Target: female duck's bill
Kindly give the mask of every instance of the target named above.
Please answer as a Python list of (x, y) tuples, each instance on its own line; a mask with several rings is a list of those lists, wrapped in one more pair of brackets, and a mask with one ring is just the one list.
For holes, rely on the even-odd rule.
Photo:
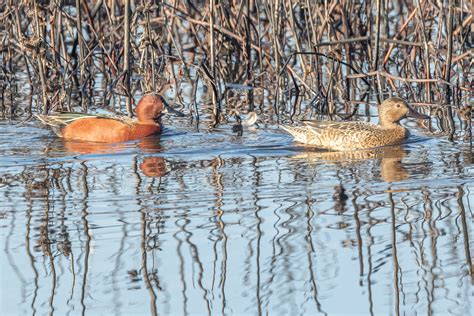
[(405, 100), (399, 98), (389, 98), (382, 103), (379, 107), (379, 125), (363, 122), (345, 122), (323, 121), (302, 121), (306, 125), (301, 127), (282, 126), (280, 127), (293, 136), (295, 141), (305, 144), (311, 145), (325, 149), (341, 151), (353, 150), (384, 146), (401, 143), (409, 134), (408, 130), (400, 125), (400, 121), (407, 117), (411, 117), (419, 119), (428, 119), (430, 117), (415, 111)]

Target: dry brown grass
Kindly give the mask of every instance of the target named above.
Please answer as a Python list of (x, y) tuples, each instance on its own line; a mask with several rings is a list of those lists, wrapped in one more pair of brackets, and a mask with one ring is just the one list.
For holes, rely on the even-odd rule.
[[(60, 110), (72, 110), (72, 104), (80, 104), (85, 113), (91, 105), (108, 108), (117, 95), (129, 100), (134, 94), (160, 90), (171, 85), (178, 101), (182, 101), (182, 83), (193, 85), (193, 94), (185, 104), (194, 118), (204, 111), (203, 105), (195, 100), (197, 84), (208, 85), (212, 104), (209, 117), (213, 126), (233, 115), (243, 111), (257, 109), (277, 119), (295, 119), (304, 115), (352, 116), (359, 107), (376, 98), (380, 100), (392, 94), (401, 95), (440, 119), (440, 123), (447, 132), (454, 133), (454, 120), (468, 110), (473, 96), (472, 7), (469, 1), (440, 1), (428, 0), (406, 1), (337, 1), (283, 0), (261, 1), (251, 0), (215, 2), (211, 1), (21, 1), (5, 0), (0, 5), (2, 88), (0, 115), (4, 118), (13, 117), (15, 113), (47, 113)], [(17, 105), (25, 103), (25, 94), (32, 97), (29, 107)], [(132, 104), (128, 102), (124, 110), (131, 112)], [(130, 2), (130, 15), (127, 20), (125, 13)]]

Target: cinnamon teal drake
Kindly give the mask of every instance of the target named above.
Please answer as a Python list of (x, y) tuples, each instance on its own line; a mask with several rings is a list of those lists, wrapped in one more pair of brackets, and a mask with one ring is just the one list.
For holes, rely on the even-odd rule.
[(161, 128), (160, 119), (163, 113), (167, 112), (165, 105), (167, 106), (166, 102), (161, 96), (153, 94), (148, 94), (141, 98), (136, 109), (137, 118), (133, 119), (123, 116), (101, 115), (94, 115), (79, 113), (67, 112), (59, 113), (56, 115), (38, 115), (39, 120), (45, 124), (51, 126), (57, 135), (67, 140), (76, 140), (94, 142), (109, 143), (122, 142), (145, 137), (157, 133), (161, 132)]
[(310, 145), (329, 150), (346, 151), (385, 146), (400, 143), (409, 136), (409, 131), (400, 125), (400, 121), (406, 117), (410, 117), (418, 119), (429, 119), (429, 116), (417, 112), (403, 99), (396, 97), (392, 97), (384, 101), (379, 107), (379, 125), (365, 122), (345, 122), (323, 121), (302, 121), (306, 126), (294, 127), (281, 125), (280, 127), (293, 136), (295, 141), (305, 144)]

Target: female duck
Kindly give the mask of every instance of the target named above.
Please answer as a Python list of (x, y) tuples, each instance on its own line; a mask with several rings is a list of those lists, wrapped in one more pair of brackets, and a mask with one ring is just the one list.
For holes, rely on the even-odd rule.
[(329, 150), (345, 151), (385, 146), (402, 142), (409, 134), (408, 130), (400, 125), (400, 120), (409, 117), (420, 119), (429, 119), (429, 116), (417, 112), (410, 107), (407, 102), (400, 98), (394, 97), (385, 100), (379, 107), (379, 125), (365, 122), (344, 122), (322, 121), (302, 121), (306, 126), (298, 127), (282, 126), (280, 127), (293, 136), (295, 141)]
[(137, 118), (136, 120), (124, 117), (117, 117), (105, 115), (92, 115), (77, 113), (61, 113), (55, 116), (37, 116), (41, 121), (46, 124), (59, 129), (57, 134), (67, 140), (77, 140), (107, 143), (122, 142), (145, 137), (157, 133), (161, 131), (160, 119), (163, 113), (166, 113), (165, 102), (163, 98), (157, 95), (150, 94), (142, 97), (136, 109)]

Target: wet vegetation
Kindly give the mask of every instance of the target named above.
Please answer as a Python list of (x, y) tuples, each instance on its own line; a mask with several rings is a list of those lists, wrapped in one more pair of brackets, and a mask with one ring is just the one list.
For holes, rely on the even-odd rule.
[[(472, 66), (473, 22), (472, 8), (469, 1), (439, 1), (429, 0), (407, 1), (290, 1), (286, 0), (266, 1), (247, 0), (222, 2), (212, 1), (18, 1), (6, 0), (0, 6), (2, 87), (1, 116), (7, 118), (63, 110), (87, 111), (91, 108), (104, 108), (133, 115), (133, 96), (149, 92), (165, 93), (196, 122), (203, 117), (214, 127), (233, 118), (240, 122), (239, 114), (255, 110), (265, 119), (294, 121), (302, 117), (324, 116), (331, 119), (349, 119), (358, 115), (368, 115), (370, 105), (391, 95), (402, 96), (436, 119), (438, 129), (450, 136), (470, 136), (473, 88)], [(198, 87), (204, 88), (204, 99), (197, 98)], [(17, 102), (29, 97), (30, 102)]]

